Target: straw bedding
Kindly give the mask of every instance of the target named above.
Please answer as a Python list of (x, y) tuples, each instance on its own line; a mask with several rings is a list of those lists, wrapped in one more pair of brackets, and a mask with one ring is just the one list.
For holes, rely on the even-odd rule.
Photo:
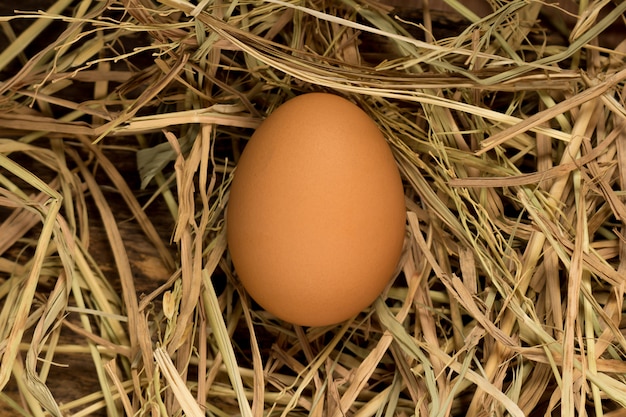
[[(483, 18), (456, 0), (445, 1), (454, 14), (438, 15), (427, 6), (402, 14), (372, 0), (313, 1), (159, 0), (56, 0), (37, 12), (6, 11), (0, 25), (6, 46), (0, 53), (0, 400), (6, 415), (321, 416), (623, 416), (626, 405), (624, 300), (626, 265), (625, 225), (626, 143), (624, 93), (626, 43), (609, 33), (623, 33), (626, 2), (581, 2), (577, 11), (538, 1), (493, 2)], [(337, 327), (301, 328), (277, 320), (258, 308), (239, 285), (226, 248), (223, 217), (233, 170), (248, 137), (268, 113), (290, 97), (309, 91), (333, 91), (359, 104), (380, 126), (393, 150), (405, 184), (407, 211), (406, 246), (397, 276), (371, 308)]]

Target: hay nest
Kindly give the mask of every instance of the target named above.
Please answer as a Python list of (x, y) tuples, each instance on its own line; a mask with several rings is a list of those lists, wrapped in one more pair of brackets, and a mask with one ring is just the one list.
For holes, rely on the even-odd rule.
[[(7, 414), (35, 416), (133, 415), (194, 416), (459, 416), (626, 415), (626, 345), (623, 302), (626, 283), (626, 141), (624, 95), (626, 43), (604, 35), (616, 28), (623, 33), (626, 2), (582, 2), (572, 14), (556, 4), (517, 0), (498, 3), (482, 18), (456, 0), (445, 1), (459, 19), (455, 24), (427, 8), (402, 15), (372, 0), (303, 1), (171, 0), (55, 1), (45, 11), (8, 13), (0, 21), (8, 45), (0, 53), (0, 348), (0, 403)], [(286, 99), (310, 91), (330, 91), (356, 102), (378, 123), (392, 147), (406, 187), (408, 238), (399, 274), (372, 307), (346, 323), (325, 328), (301, 328), (275, 319), (255, 306), (239, 286), (226, 249), (223, 218), (231, 175), (245, 141), (263, 118)], [(96, 382), (68, 393), (59, 386), (85, 376)], [(76, 356), (88, 361), (92, 370), (87, 377), (67, 364)], [(139, 246), (159, 260), (148, 265), (132, 254)], [(128, 161), (139, 169), (135, 182), (120, 167)], [(137, 275), (154, 277), (139, 289)]]

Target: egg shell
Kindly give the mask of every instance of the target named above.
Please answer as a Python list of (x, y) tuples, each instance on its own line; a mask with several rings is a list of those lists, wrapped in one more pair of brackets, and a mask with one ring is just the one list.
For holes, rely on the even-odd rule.
[(245, 147), (234, 173), (227, 210), (227, 241), (234, 268), (241, 282), (251, 297), (262, 307), (279, 318), (298, 325), (315, 326), (335, 324), (352, 317), (372, 303), (391, 279), (400, 257), (404, 241), (406, 214), (402, 181), (389, 146), (374, 121), (354, 103), (335, 95), (322, 93), (309, 93), (297, 97), (278, 107), (257, 129)]

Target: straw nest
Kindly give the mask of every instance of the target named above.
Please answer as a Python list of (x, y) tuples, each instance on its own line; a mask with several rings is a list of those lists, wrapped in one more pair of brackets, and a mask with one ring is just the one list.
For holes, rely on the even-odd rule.
[[(2, 33), (11, 42), (0, 54), (0, 214), (0, 399), (4, 412), (17, 415), (290, 416), (457, 416), (626, 415), (626, 345), (623, 302), (626, 285), (626, 225), (625, 43), (603, 41), (611, 26), (623, 31), (626, 2), (580, 2), (580, 13), (569, 15), (557, 5), (518, 0), (494, 4), (492, 13), (481, 19), (456, 0), (446, 1), (465, 22), (441, 36), (441, 25), (426, 6), (417, 16), (403, 18), (376, 1), (186, 0), (55, 1), (44, 12), (16, 12), (0, 19)], [(225, 244), (223, 216), (231, 177), (243, 145), (260, 121), (287, 98), (309, 91), (330, 91), (358, 103), (379, 125), (392, 147), (405, 184), (407, 207), (407, 242), (399, 274), (372, 306), (349, 322), (325, 328), (301, 328), (276, 320), (255, 306), (238, 284)], [(139, 248), (155, 254), (159, 262), (145, 264), (130, 251)], [(91, 363), (89, 376), (68, 365), (74, 357)], [(94, 383), (61, 392), (75, 378), (90, 378)], [(137, 165), (138, 182), (120, 168), (126, 161)], [(136, 276), (154, 277), (139, 290)], [(558, 16), (571, 18), (575, 25), (561, 25)]]

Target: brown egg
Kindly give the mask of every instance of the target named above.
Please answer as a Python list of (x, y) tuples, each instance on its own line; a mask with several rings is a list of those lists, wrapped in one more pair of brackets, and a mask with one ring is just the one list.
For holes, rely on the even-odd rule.
[(368, 115), (353, 103), (332, 94), (310, 93), (290, 100), (275, 110), (254, 133), (243, 152), (233, 177), (227, 211), (227, 234), (229, 249), (235, 269), (244, 287), (259, 305), (279, 318), (298, 325), (315, 326), (334, 324), (351, 318), (372, 303), (392, 278), (402, 250), (405, 228), (405, 206), (402, 182), (391, 151), (378, 127)]

